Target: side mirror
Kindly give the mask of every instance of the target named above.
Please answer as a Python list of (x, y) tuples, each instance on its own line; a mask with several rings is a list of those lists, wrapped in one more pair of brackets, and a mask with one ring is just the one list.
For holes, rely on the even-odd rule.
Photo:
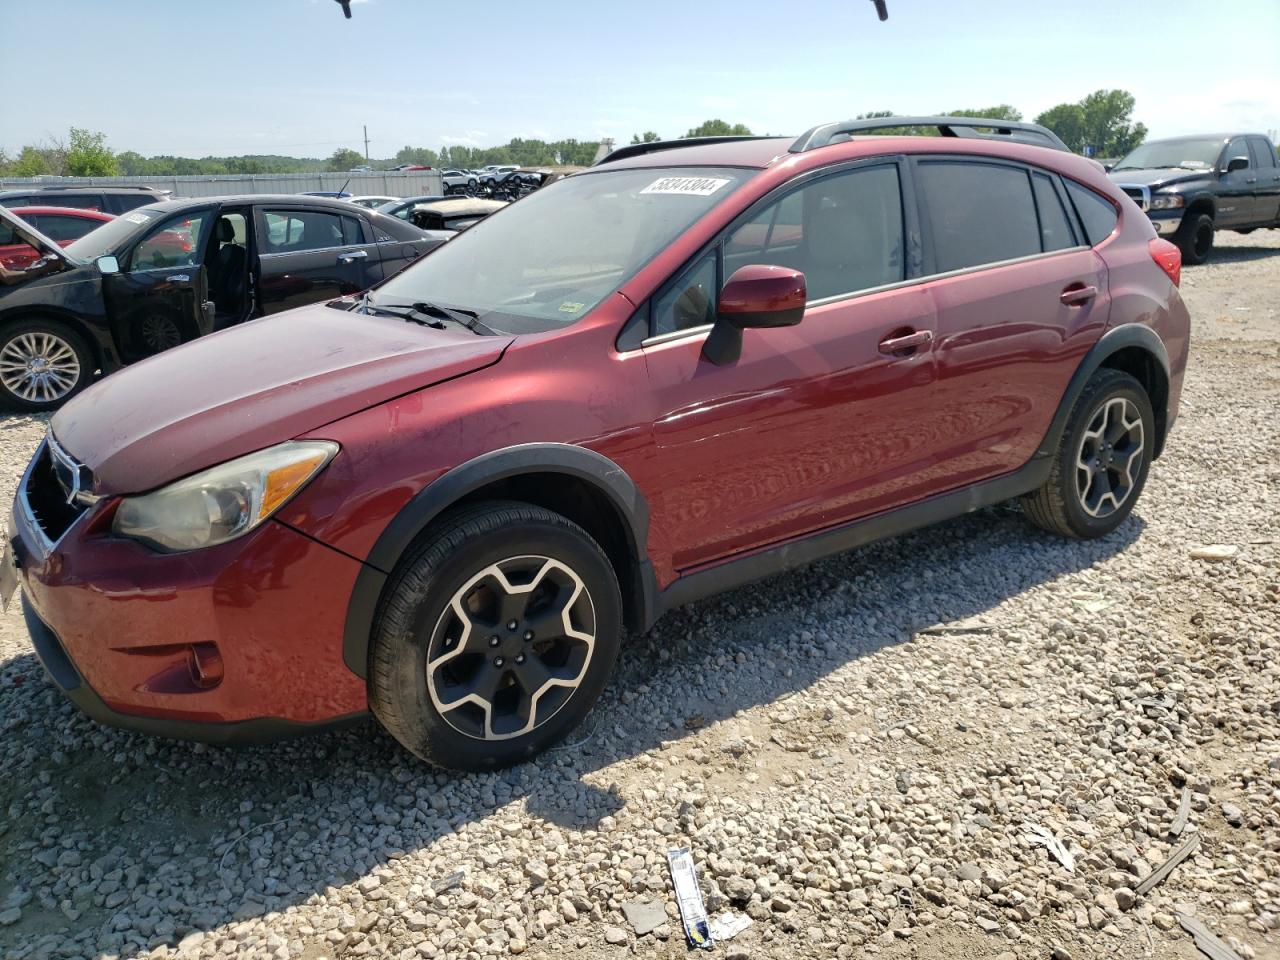
[(102, 275), (111, 275), (118, 274), (120, 270), (119, 264), (117, 258), (113, 256), (101, 256), (94, 262)]
[(1249, 158), (1242, 156), (1231, 157), (1228, 163), (1226, 172), (1229, 173), (1249, 168)]
[(709, 362), (720, 365), (736, 362), (741, 353), (742, 329), (780, 327), (796, 325), (802, 320), (807, 300), (807, 287), (803, 272), (772, 265), (748, 265), (738, 269), (725, 284), (718, 298), (715, 323), (704, 344), (702, 354)]

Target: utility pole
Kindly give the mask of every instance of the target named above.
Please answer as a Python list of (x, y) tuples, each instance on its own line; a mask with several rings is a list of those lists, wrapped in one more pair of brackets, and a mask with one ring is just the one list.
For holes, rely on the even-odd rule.
[(363, 125), (364, 136), (365, 156), (366, 162), (369, 162), (369, 139), (367, 135), (367, 125)]

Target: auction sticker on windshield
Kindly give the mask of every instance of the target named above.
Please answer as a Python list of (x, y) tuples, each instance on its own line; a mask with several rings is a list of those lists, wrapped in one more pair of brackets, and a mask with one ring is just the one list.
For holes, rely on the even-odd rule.
[(712, 195), (731, 181), (727, 179), (694, 177), (666, 177), (658, 180), (641, 190), (640, 194), (653, 194), (684, 195), (705, 197)]
[(138, 212), (134, 212), (126, 215), (125, 219), (136, 224), (144, 224), (148, 222), (150, 218), (150, 216), (144, 213)]

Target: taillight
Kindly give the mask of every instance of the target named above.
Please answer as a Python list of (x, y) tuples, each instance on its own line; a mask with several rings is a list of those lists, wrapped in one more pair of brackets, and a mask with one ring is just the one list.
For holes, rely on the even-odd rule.
[(1149, 240), (1149, 250), (1153, 260), (1169, 277), (1176, 286), (1180, 286), (1180, 276), (1182, 257), (1180, 249), (1171, 242), (1157, 237)]

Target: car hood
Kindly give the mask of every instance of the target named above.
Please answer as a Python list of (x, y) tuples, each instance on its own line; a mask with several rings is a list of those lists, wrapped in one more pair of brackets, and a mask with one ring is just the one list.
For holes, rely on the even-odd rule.
[(1116, 184), (1129, 184), (1156, 187), (1187, 181), (1203, 179), (1211, 175), (1212, 170), (1196, 171), (1179, 168), (1162, 168), (1160, 169), (1133, 169), (1109, 172), (1108, 176)]
[(140, 493), (215, 464), (282, 442), (387, 400), (497, 363), (513, 337), (480, 336), (461, 328), (431, 329), (394, 318), (351, 313), (319, 304), (264, 318), (193, 342), (117, 372), (77, 396), (53, 417), (51, 428), (60, 445), (93, 471), (93, 493), (105, 495)]

